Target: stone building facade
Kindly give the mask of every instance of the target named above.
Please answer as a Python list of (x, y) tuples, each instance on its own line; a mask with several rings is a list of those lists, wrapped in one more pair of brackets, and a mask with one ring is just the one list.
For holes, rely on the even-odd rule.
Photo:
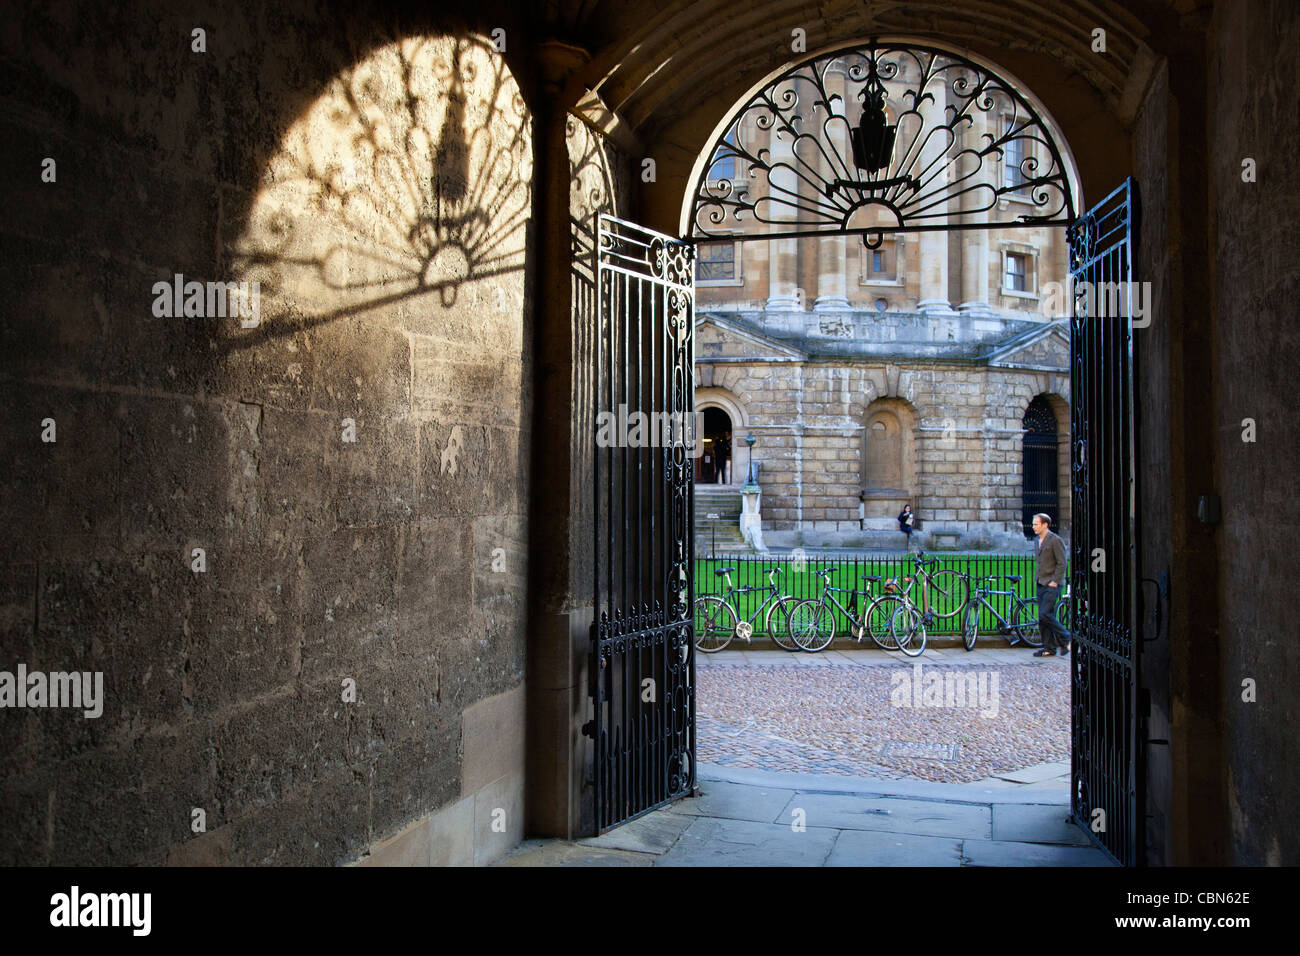
[[(748, 479), (750, 450), (745, 437), (755, 437), (752, 454), (759, 482), (764, 543), (770, 546), (898, 546), (896, 518), (907, 502), (919, 518), (922, 546), (959, 549), (1023, 548), (1027, 493), (1033, 480), (1048, 491), (1034, 501), (1053, 501), (1049, 481), (1027, 478), (1025, 437), (1032, 404), (1055, 431), (1054, 503), (1041, 506), (1067, 535), (1069, 527), (1069, 337), (1067, 321), (1034, 313), (1040, 298), (1015, 299), (1017, 307), (918, 305), (924, 271), (920, 263), (900, 274), (898, 310), (875, 311), (854, 300), (846, 310), (751, 309), (741, 296), (754, 290), (749, 284), (731, 288), (702, 284), (698, 291), (696, 351), (696, 407), (721, 409), (731, 422), (729, 483), (735, 487)], [(1043, 257), (1059, 264), (1059, 234), (1040, 228), (1026, 247), (1048, 250)], [(997, 243), (996, 234), (971, 232), (959, 237), (963, 245)], [(757, 259), (768, 243), (748, 243), (747, 263)], [(1059, 272), (1041, 281), (1061, 281)]]
[[(915, 107), (907, 88), (921, 81), (918, 62), (901, 56), (883, 86), (886, 120), (898, 134), (897, 153), (915, 157), (929, 216), (930, 231), (896, 231), (899, 212), (890, 202), (864, 203), (840, 226), (881, 229), (868, 242), (852, 234), (787, 235), (816, 225), (841, 177), (805, 139), (793, 147), (786, 118), (773, 121), (773, 98), (739, 108), (702, 159), (695, 222), (706, 224), (697, 262), (696, 409), (721, 408), (706, 421), (706, 464), (697, 477), (736, 486), (749, 478), (750, 436), (760, 477), (763, 543), (792, 546), (899, 544), (896, 516), (908, 502), (921, 521), (923, 546), (1022, 549), (1030, 501), (1068, 530), (1068, 327), (1063, 318), (1068, 248), (1064, 229), (1040, 225), (960, 228), (1048, 213), (1055, 193), (1034, 185), (1033, 175), (1073, 167), (1068, 151), (1058, 158), (1045, 138), (995, 138), (1024, 120), (1024, 105), (994, 89), (980, 110), (957, 97), (958, 80), (930, 84)], [(833, 58), (818, 77), (828, 101), (799, 115), (801, 135), (834, 144), (855, 116), (857, 61)], [(932, 127), (957, 114), (951, 142)], [(1052, 141), (1065, 142), (1045, 110), (1038, 110)], [(1030, 427), (1048, 429), (1024, 447)], [(809, 89), (789, 79), (791, 96)]]
[(1021, 548), (1024, 492), (1024, 418), (1032, 402), (1044, 399), (1056, 417), (1058, 510), (1054, 520), (1069, 531), (1068, 341), (1061, 323), (1034, 324), (981, 359), (926, 359), (874, 354), (866, 347), (857, 354), (827, 354), (815, 335), (783, 340), (756, 332), (751, 322), (708, 313), (697, 323), (696, 408), (719, 407), (733, 422), (734, 449), (733, 485), (742, 483), (748, 473), (748, 450), (742, 437), (754, 435), (753, 457), (760, 487), (764, 540), (769, 546), (898, 545), (896, 516), (908, 502), (920, 520), (922, 545), (941, 548)]

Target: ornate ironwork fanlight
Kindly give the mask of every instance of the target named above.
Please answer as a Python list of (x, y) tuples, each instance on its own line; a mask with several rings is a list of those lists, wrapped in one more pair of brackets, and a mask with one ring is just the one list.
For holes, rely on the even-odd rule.
[[(738, 232), (758, 240), (833, 233), (859, 234), (870, 249), (880, 246), (885, 232), (897, 232), (1068, 224), (1075, 218), (1075, 188), (1060, 149), (1041, 115), (1013, 85), (983, 66), (951, 52), (911, 44), (875, 43), (822, 55), (786, 71), (737, 109), (710, 152), (695, 191), (686, 232), (694, 241), (734, 241)], [(853, 98), (862, 103), (854, 124), (847, 112)]]

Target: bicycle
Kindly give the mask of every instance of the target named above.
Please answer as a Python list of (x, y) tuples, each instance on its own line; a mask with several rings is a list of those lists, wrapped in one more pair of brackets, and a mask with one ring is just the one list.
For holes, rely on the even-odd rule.
[[(867, 590), (831, 587), (830, 579), (839, 569), (835, 567), (828, 567), (812, 572), (822, 577), (824, 586), (820, 599), (806, 599), (795, 606), (790, 617), (790, 634), (795, 643), (805, 651), (815, 652), (823, 649), (831, 643), (835, 634), (835, 615), (828, 602), (851, 622), (849, 629), (859, 644), (867, 633), (877, 645), (886, 650), (896, 649), (888, 627), (893, 615), (901, 604), (901, 598), (892, 594), (881, 594), (868, 603), (859, 617), (852, 607), (846, 607), (835, 597), (835, 593), (851, 593), (850, 605), (854, 605), (859, 595), (866, 599), (871, 595)], [(876, 583), (881, 580), (879, 576), (863, 576), (863, 580)]]
[[(1022, 578), (1017, 575), (1004, 575), (1002, 579), (1012, 582), (1012, 589), (1003, 591), (981, 586), (975, 588), (973, 600), (968, 605), (963, 625), (963, 642), (967, 651), (973, 650), (979, 635), (979, 621), (981, 608), (986, 608), (998, 623), (1000, 634), (1008, 635), (1010, 645), (1014, 646), (1022, 640), (1030, 647), (1042, 646), (1042, 637), (1039, 630), (1037, 600), (1020, 596), (1014, 587)], [(1007, 616), (1003, 616), (988, 599), (989, 595), (1010, 596), (1011, 601)], [(990, 583), (998, 581), (998, 576), (988, 576), (985, 581)]]
[[(892, 587), (903, 603), (895, 611), (890, 624), (891, 634), (898, 647), (905, 655), (915, 657), (923, 653), (927, 639), (926, 628), (934, 624), (936, 619), (951, 619), (961, 613), (970, 603), (969, 583), (966, 575), (950, 568), (935, 572), (929, 569), (939, 560), (919, 553), (915, 561), (915, 574), (904, 577), (905, 586), (900, 587), (897, 577), (886, 583), (886, 591)], [(912, 600), (911, 593), (917, 581), (920, 581), (920, 607)], [(935, 607), (931, 605), (931, 591), (936, 593)]]
[[(769, 580), (769, 586), (736, 588), (732, 583), (730, 575), (734, 567), (715, 569), (714, 575), (725, 579), (725, 589), (722, 595), (705, 595), (696, 599), (694, 609), (696, 638), (695, 646), (706, 654), (723, 650), (735, 636), (752, 644), (753, 622), (766, 610), (763, 627), (779, 646), (789, 651), (797, 650), (789, 634), (791, 605), (798, 602), (794, 596), (781, 594), (775, 580), (777, 574), (783, 573), (780, 567), (764, 568)], [(756, 592), (771, 592), (743, 622), (740, 615), (732, 602), (733, 596)]]

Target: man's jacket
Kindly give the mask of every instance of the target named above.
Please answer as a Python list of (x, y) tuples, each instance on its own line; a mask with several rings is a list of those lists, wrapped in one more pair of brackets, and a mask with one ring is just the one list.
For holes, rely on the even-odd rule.
[(1040, 585), (1055, 583), (1058, 587), (1063, 585), (1066, 568), (1066, 553), (1063, 539), (1049, 530), (1046, 535), (1036, 541), (1037, 567), (1036, 581)]

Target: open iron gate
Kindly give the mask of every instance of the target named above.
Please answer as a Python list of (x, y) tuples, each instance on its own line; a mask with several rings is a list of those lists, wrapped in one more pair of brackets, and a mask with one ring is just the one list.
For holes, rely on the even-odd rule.
[(599, 313), (595, 381), (597, 420), (595, 459), (595, 617), (591, 668), (594, 718), (583, 730), (594, 740), (595, 809), (599, 833), (695, 790), (695, 704), (692, 563), (694, 404), (694, 250), (691, 245), (608, 215), (598, 216), (596, 248)]
[(1136, 408), (1133, 322), (1136, 209), (1133, 179), (1129, 180), (1069, 226), (1073, 313), (1071, 324), (1072, 515), (1071, 582), (1074, 599), (1072, 673), (1072, 814), (1102, 850), (1124, 865), (1138, 865), (1143, 849), (1142, 753), (1139, 743), (1137, 598), (1139, 575), (1137, 564)]

